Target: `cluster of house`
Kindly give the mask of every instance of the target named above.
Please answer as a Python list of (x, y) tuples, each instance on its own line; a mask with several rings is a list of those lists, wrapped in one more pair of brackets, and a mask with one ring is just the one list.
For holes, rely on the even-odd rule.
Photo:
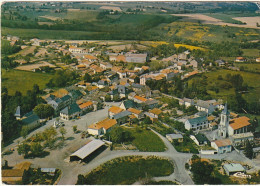
[[(138, 120), (143, 118), (145, 117), (149, 117), (152, 122), (153, 122), (157, 121), (162, 111), (156, 107), (158, 107), (158, 101), (154, 99), (150, 98), (150, 99), (136, 95), (132, 98), (127, 99), (122, 102), (121, 103), (119, 107), (115, 106), (112, 106), (108, 111), (108, 117), (105, 119), (101, 121), (94, 123), (89, 126), (88, 127), (88, 133), (92, 135), (102, 135), (110, 131), (114, 126), (118, 125), (118, 126), (126, 123), (130, 123), (130, 124), (134, 122), (134, 120)], [(144, 112), (144, 108), (146, 108), (149, 110), (145, 111)]]
[[(10, 184), (13, 185), (17, 184), (21, 184), (24, 176), (25, 172), (26, 171), (30, 168), (38, 168), (30, 162), (25, 161), (15, 165), (14, 167), (8, 167), (8, 169), (2, 168), (2, 182), (6, 184)], [(50, 176), (54, 176), (57, 171), (57, 169), (55, 168), (40, 168), (41, 173), (46, 174)]]
[[(198, 134), (190, 137), (197, 145), (201, 145), (208, 144), (209, 140), (204, 135), (199, 133), (200, 131), (209, 129), (212, 130), (217, 129), (217, 136), (213, 137), (219, 139), (211, 141), (211, 146), (219, 153), (232, 152), (232, 146), (236, 147), (237, 146), (243, 144), (247, 141), (253, 141), (254, 137), (253, 133), (249, 130), (250, 124), (250, 120), (247, 116), (238, 117), (238, 115), (234, 113), (230, 113), (227, 108), (227, 104), (224, 106), (219, 102), (215, 100), (202, 101), (202, 100), (195, 101), (191, 99), (183, 98), (185, 99), (180, 100), (180, 105), (184, 105), (187, 107), (194, 105), (200, 112), (194, 115), (194, 117), (186, 120), (185, 123), (185, 127), (187, 130), (191, 130)], [(219, 125), (216, 121), (216, 117), (210, 114), (217, 108), (222, 111), (220, 117), (220, 122)], [(230, 119), (231, 116), (234, 119)]]

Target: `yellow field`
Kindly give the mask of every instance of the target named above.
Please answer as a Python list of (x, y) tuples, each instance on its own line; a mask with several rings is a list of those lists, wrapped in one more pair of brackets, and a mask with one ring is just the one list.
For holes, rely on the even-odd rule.
[(200, 47), (190, 45), (180, 44), (174, 44), (175, 47), (178, 48), (181, 46), (182, 46), (190, 50), (201, 50), (206, 51), (207, 49)]

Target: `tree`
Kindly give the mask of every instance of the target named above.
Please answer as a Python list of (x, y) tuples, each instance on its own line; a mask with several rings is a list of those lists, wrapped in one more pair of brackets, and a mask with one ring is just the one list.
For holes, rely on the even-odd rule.
[(19, 145), (18, 146), (17, 150), (19, 155), (24, 154), (24, 157), (28, 156), (28, 154), (30, 150), (30, 145), (26, 143), (22, 143)]
[(152, 124), (152, 122), (150, 118), (151, 117), (145, 117), (145, 119), (143, 121), (144, 124)]
[(87, 73), (85, 73), (84, 78), (84, 79), (86, 82), (90, 82), (91, 84), (92, 80), (91, 76)]
[(78, 132), (77, 131), (77, 126), (75, 125), (74, 124), (73, 129), (74, 133)]
[(212, 174), (214, 167), (213, 165), (205, 161), (201, 161), (201, 159), (199, 158), (193, 157), (191, 168), (191, 172), (193, 173), (193, 179), (196, 185), (197, 184), (209, 184), (212, 179)]
[(86, 184), (85, 181), (85, 177), (83, 175), (79, 174), (78, 177), (78, 179), (76, 185), (85, 185)]
[(41, 119), (53, 116), (54, 115), (54, 111), (53, 107), (50, 106), (52, 105), (46, 104), (40, 104), (36, 106), (33, 110)]
[(123, 142), (124, 136), (123, 137), (124, 130), (120, 127), (119, 126), (114, 128), (113, 128), (110, 133), (111, 140), (116, 143), (118, 143)]
[(33, 87), (33, 92), (36, 94), (40, 93), (40, 90), (38, 85), (36, 84), (34, 84)]
[(24, 126), (23, 128), (22, 126), (21, 135), (24, 139), (26, 139), (27, 136), (29, 132), (28, 127)]
[(253, 157), (253, 148), (250, 142), (249, 142), (247, 139), (245, 148), (244, 153), (247, 158), (252, 159)]
[(62, 136), (63, 141), (64, 140), (64, 136), (67, 132), (65, 128), (63, 127), (61, 127), (59, 131)]
[(43, 148), (41, 144), (39, 143), (32, 143), (30, 149), (33, 156), (40, 156), (43, 152)]
[(111, 96), (110, 95), (106, 95), (105, 98), (106, 103), (107, 102), (111, 102)]

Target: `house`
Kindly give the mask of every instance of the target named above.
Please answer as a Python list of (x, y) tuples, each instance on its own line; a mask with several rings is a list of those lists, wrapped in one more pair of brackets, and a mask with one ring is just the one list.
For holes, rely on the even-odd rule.
[(131, 92), (131, 90), (127, 88), (128, 87), (122, 85), (118, 85), (117, 87), (118, 93), (120, 97), (120, 98), (124, 98), (128, 96), (127, 95)]
[(118, 54), (116, 53), (110, 53), (109, 56), (109, 61), (117, 61), (117, 58)]
[(135, 95), (133, 100), (138, 103), (143, 103), (147, 101), (147, 99), (143, 97), (141, 97), (137, 95)]
[(245, 145), (245, 144), (247, 141), (252, 142), (254, 140), (254, 136), (252, 132), (248, 132), (246, 133), (235, 134), (229, 138), (233, 141), (232, 142), (233, 146), (244, 145)]
[(89, 93), (87, 94), (92, 94), (97, 92), (98, 91), (98, 87), (96, 86), (87, 86), (86, 91), (87, 92)]
[(231, 152), (232, 150), (232, 141), (231, 143), (230, 139), (221, 139), (223, 140), (219, 140), (213, 141), (211, 143), (211, 147), (212, 147), (217, 150), (218, 153), (220, 154), (228, 152)]
[(37, 115), (32, 112), (30, 112), (24, 115), (24, 119), (21, 120), (23, 126), (21, 127), (26, 127), (28, 130), (29, 131), (34, 129), (38, 127), (39, 125), (40, 127), (41, 122), (40, 124), (40, 119)]
[(179, 105), (184, 105), (185, 107), (186, 108), (194, 105), (194, 100), (192, 99), (186, 98), (182, 98), (184, 99), (179, 100)]
[(225, 61), (223, 60), (217, 60), (215, 61), (217, 65), (221, 67), (224, 66), (225, 66)]
[(125, 56), (120, 54), (120, 55), (117, 56), (116, 59), (117, 62), (126, 62), (126, 57)]
[(235, 60), (235, 62), (245, 62), (247, 60), (243, 57), (237, 57)]
[(101, 121), (90, 125), (87, 130), (89, 134), (94, 135), (101, 135), (105, 134), (111, 130), (113, 126), (114, 127), (117, 123), (118, 122), (114, 119), (111, 119), (107, 118)]
[(251, 120), (248, 117), (244, 116), (242, 117), (241, 117), (230, 120), (228, 128), (228, 135), (231, 136), (235, 134), (245, 133), (249, 131), (249, 126), (251, 125), (249, 121)]
[(84, 48), (79, 48), (75, 46), (69, 46), (69, 52), (74, 53), (87, 53), (86, 49)]
[(23, 179), (24, 172), (30, 168), (31, 164), (30, 162), (23, 162), (16, 165), (15, 165), (13, 169), (2, 169), (2, 182), (4, 183), (13, 185), (18, 184), (22, 182), (22, 177)]
[(150, 118), (152, 122), (156, 122), (157, 121), (159, 117), (162, 112), (160, 109), (156, 108), (153, 109), (148, 112), (143, 113)]
[(185, 125), (185, 129), (190, 130), (196, 131), (199, 130), (204, 129), (209, 127), (209, 122), (208, 124), (207, 116), (200, 116), (202, 117), (198, 117), (186, 120)]
[(241, 172), (245, 173), (246, 172), (244, 167), (240, 164), (236, 163), (231, 163), (229, 164), (225, 164), (224, 163), (223, 168), (228, 176), (235, 174), (233, 173)]
[(198, 62), (196, 60), (192, 60), (191, 62), (190, 60), (190, 66), (194, 67), (192, 68), (197, 68), (198, 66)]
[(68, 95), (71, 97), (72, 102), (74, 102), (79, 99), (83, 97), (83, 93), (82, 95), (81, 91), (75, 89), (71, 89), (73, 90), (70, 90)]
[(90, 62), (97, 62), (98, 60), (98, 58), (92, 55), (91, 55), (87, 54), (89, 55), (85, 55), (82, 57)]
[(154, 99), (150, 99), (152, 98), (148, 99), (149, 100), (145, 101), (144, 105), (148, 107), (150, 109), (152, 109), (158, 106), (159, 103), (160, 102)]
[(108, 111), (108, 117), (111, 118), (112, 118), (112, 116), (117, 114), (123, 111), (125, 111), (121, 108), (116, 106), (112, 106)]
[(46, 173), (51, 176), (54, 176), (56, 171), (56, 168), (41, 168), (41, 172), (44, 173)]
[(136, 118), (140, 119), (144, 117), (144, 115), (142, 111), (134, 108), (128, 108), (130, 109), (126, 109), (133, 114)]
[(119, 107), (122, 109), (127, 110), (130, 108), (136, 108), (134, 109), (140, 108), (140, 105), (132, 100), (126, 100), (122, 102)]
[(195, 135), (190, 135), (190, 138), (199, 146), (206, 145), (208, 143), (208, 139), (207, 138), (204, 134), (199, 133)]
[(79, 107), (81, 109), (82, 113), (85, 113), (93, 110), (94, 106), (93, 107), (93, 102), (91, 101), (87, 101), (87, 102), (80, 104)]
[(94, 64), (93, 64), (91, 65), (90, 66), (90, 70), (91, 68), (94, 72), (94, 74), (96, 74), (101, 73), (105, 70), (100, 67)]
[(61, 111), (60, 112), (60, 118), (64, 120), (69, 120), (80, 116), (81, 112), (81, 110), (79, 106), (75, 103), (74, 103), (70, 105), (65, 108)]
[(202, 100), (198, 100), (195, 104), (195, 108), (196, 107), (198, 111), (204, 111), (208, 113), (209, 114), (210, 114), (215, 110), (215, 106), (214, 106), (212, 101), (211, 103), (211, 100), (206, 101)]
[(127, 53), (126, 52), (125, 57), (126, 62), (137, 63), (143, 63), (147, 62), (147, 58), (148, 60), (147, 54), (139, 54)]
[(166, 137), (171, 143), (176, 140), (179, 142), (183, 142), (183, 138), (182, 134), (166, 134)]
[(106, 62), (101, 62), (100, 65), (101, 68), (105, 70), (110, 69), (113, 67), (110, 63)]
[(256, 62), (260, 62), (260, 58), (256, 58)]
[(161, 73), (165, 76), (167, 80), (171, 79), (179, 73), (174, 73), (176, 72), (177, 72), (177, 71), (170, 69), (163, 69), (159, 72)]
[(71, 96), (67, 95), (64, 96), (60, 98), (56, 98), (55, 96), (51, 96), (48, 98), (46, 99), (51, 101), (47, 101), (47, 104), (51, 105), (54, 109), (56, 113), (57, 113), (64, 108), (70, 104), (71, 104), (72, 99)]
[(115, 119), (119, 125), (123, 124), (127, 122), (128, 122), (128, 115), (129, 117), (132, 113), (126, 110), (127, 111), (123, 111), (117, 114), (111, 116), (111, 119)]

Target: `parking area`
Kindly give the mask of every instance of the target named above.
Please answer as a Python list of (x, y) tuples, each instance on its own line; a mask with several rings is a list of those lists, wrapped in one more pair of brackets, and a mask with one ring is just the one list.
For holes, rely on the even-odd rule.
[[(54, 150), (45, 149), (51, 153), (44, 158), (24, 159), (23, 156), (19, 155), (17, 151), (17, 147), (18, 143), (22, 142), (24, 138), (19, 138), (14, 141), (14, 143), (4, 148), (5, 151), (10, 148), (14, 148), (16, 150), (12, 154), (3, 156), (1, 160), (7, 160), (9, 165), (13, 166), (23, 161), (29, 161), (33, 164), (37, 165), (44, 168), (57, 168), (62, 170), (62, 178), (70, 177), (74, 181), (77, 179), (77, 174), (85, 170), (84, 163), (74, 162), (68, 162), (68, 157), (74, 152), (83, 146), (94, 137), (87, 138), (81, 139), (81, 133), (73, 133), (73, 126), (76, 125), (79, 131), (87, 131), (87, 126), (97, 121), (100, 121), (108, 116), (108, 110), (112, 104), (113, 105), (117, 106), (121, 103), (112, 103), (106, 103), (109, 105), (104, 107), (106, 108), (93, 112), (91, 112), (81, 117), (80, 119), (67, 121), (59, 120), (64, 122), (65, 126), (64, 127), (67, 132), (64, 136), (65, 136), (65, 140), (62, 144), (60, 140), (57, 142), (61, 144)], [(28, 137), (32, 136), (32, 135), (43, 131), (47, 128), (53, 126), (55, 120), (57, 119), (55, 118), (50, 120), (43, 126), (34, 131), (28, 135)], [(97, 157), (104, 156), (110, 150), (108, 149), (102, 153)], [(57, 130), (58, 136), (62, 136), (59, 132), (59, 127)], [(72, 182), (70, 183), (76, 183)]]

